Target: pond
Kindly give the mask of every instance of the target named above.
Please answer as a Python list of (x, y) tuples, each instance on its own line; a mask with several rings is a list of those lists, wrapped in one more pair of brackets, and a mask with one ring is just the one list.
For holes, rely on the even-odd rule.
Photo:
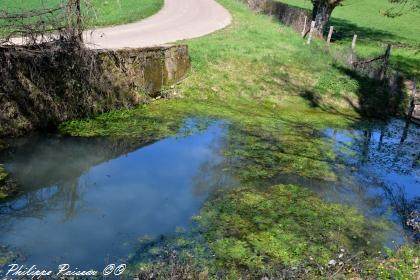
[[(201, 121), (189, 118), (175, 136), (151, 143), (134, 138), (82, 138), (47, 135), (15, 140), (14, 144), (1, 155), (0, 161), (23, 190), (17, 198), (0, 202), (0, 252), (14, 252), (13, 259), (17, 262), (51, 269), (62, 263), (69, 263), (80, 269), (101, 269), (108, 263), (122, 262), (136, 250), (139, 240), (146, 236), (155, 237), (172, 234), (179, 227), (187, 228), (191, 226), (191, 217), (198, 213), (202, 205), (215, 189), (238, 186), (241, 179), (228, 167), (236, 165), (226, 157), (231, 147), (229, 135), (230, 125), (221, 121)], [(330, 144), (336, 160), (329, 163), (338, 178), (334, 182), (304, 177), (299, 174), (277, 174), (269, 180), (276, 183), (294, 183), (310, 188), (327, 200), (348, 204), (357, 207), (367, 216), (383, 217), (394, 224), (393, 232), (387, 240), (388, 244), (412, 241), (409, 229), (404, 225), (407, 213), (420, 208), (420, 127), (414, 125), (406, 126), (404, 121), (395, 119), (386, 123), (370, 122), (349, 130), (327, 129), (317, 132), (317, 136)]]

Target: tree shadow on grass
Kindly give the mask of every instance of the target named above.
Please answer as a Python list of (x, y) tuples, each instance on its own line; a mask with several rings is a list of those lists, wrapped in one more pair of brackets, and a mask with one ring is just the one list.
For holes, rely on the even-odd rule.
[(358, 87), (356, 94), (358, 97), (358, 101), (356, 105), (351, 99), (344, 96), (344, 98), (349, 104), (352, 107), (361, 115), (367, 117), (372, 117), (385, 119), (389, 116), (401, 113), (404, 107), (405, 94), (403, 90), (403, 80), (400, 76), (393, 82), (392, 86), (389, 86), (388, 81), (382, 81), (360, 74), (354, 70), (341, 66), (333, 66), (351, 79), (357, 81)]
[[(390, 43), (398, 41), (403, 41), (406, 39), (393, 34), (393, 33), (382, 30), (367, 27), (363, 27), (353, 23), (347, 20), (335, 18), (333, 17), (330, 21), (330, 25), (334, 27), (334, 34), (331, 41), (336, 41), (351, 40), (354, 34), (357, 34), (359, 38), (365, 41), (379, 42), (386, 43)], [(328, 32), (327, 28), (324, 32)]]
[(411, 57), (411, 58), (405, 55), (391, 55), (391, 61), (393, 68), (397, 70), (401, 73), (408, 78), (414, 78), (418, 80), (420, 79), (420, 56), (418, 55)]
[[(390, 82), (386, 80), (382, 81), (359, 73), (355, 70), (336, 65), (334, 67), (339, 70), (342, 74), (346, 75), (349, 79), (357, 81), (358, 87), (356, 91), (357, 101), (355, 101), (347, 96), (342, 96), (343, 100), (347, 102), (358, 114), (364, 117), (373, 118), (387, 119), (389, 116), (402, 114), (405, 108), (406, 94), (403, 90), (404, 86), (402, 77), (398, 76), (394, 81)], [(321, 96), (317, 93), (309, 90), (305, 90), (300, 95), (300, 97), (304, 98), (312, 108), (317, 108), (330, 113), (341, 115), (347, 118), (354, 118), (343, 113), (338, 109), (330, 105), (325, 104)]]
[(300, 94), (300, 96), (307, 100), (312, 108), (317, 108), (321, 107), (321, 105), (322, 101), (320, 96), (312, 91), (305, 90), (305, 91)]
[(333, 105), (329, 105), (324, 102), (321, 96), (317, 93), (309, 90), (305, 90), (300, 94), (298, 95), (307, 101), (308, 105), (312, 108), (320, 109), (321, 111), (332, 114), (337, 115), (338, 115), (349, 121), (356, 121), (359, 119), (355, 115), (335, 107)]

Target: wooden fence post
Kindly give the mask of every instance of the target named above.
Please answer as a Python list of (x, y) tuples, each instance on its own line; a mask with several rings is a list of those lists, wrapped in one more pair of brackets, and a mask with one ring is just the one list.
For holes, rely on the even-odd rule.
[(390, 57), (392, 45), (390, 44), (388, 44), (387, 47), (384, 57), (383, 63), (380, 74), (380, 80), (383, 80), (385, 78), (387, 70), (388, 70), (389, 59)]
[(312, 39), (312, 34), (315, 27), (315, 21), (313, 21), (312, 20), (311, 25), (308, 38), (307, 43), (308, 44), (310, 44)]
[(354, 34), (351, 47), (350, 62), (352, 65), (355, 61), (355, 56), (356, 58), (355, 51), (357, 38), (357, 34)]
[(76, 20), (77, 36), (80, 42), (83, 42), (83, 31), (82, 20), (81, 5), (80, 0), (76, 0), (76, 4), (75, 2), (76, 8)]
[(327, 39), (327, 44), (329, 47), (331, 40), (332, 36), (334, 28), (335, 27), (331, 26), (330, 27)]
[(305, 35), (307, 23), (307, 16), (304, 16), (304, 24), (303, 29), (301, 33), (302, 37), (306, 36)]
[(352, 42), (352, 50), (354, 51), (356, 47), (357, 38), (357, 34), (354, 34)]
[(81, 42), (83, 41), (83, 33), (81, 4), (81, 0), (68, 0), (67, 3), (67, 22), (68, 26), (72, 31), (75, 38)]

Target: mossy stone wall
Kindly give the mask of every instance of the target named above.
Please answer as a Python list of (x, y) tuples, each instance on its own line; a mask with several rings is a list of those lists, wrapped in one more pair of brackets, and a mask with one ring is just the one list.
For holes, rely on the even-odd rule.
[(162, 87), (170, 85), (180, 80), (190, 70), (190, 60), (187, 45), (169, 45), (157, 47), (140, 49), (108, 50), (82, 50), (84, 56), (88, 55), (89, 59), (80, 58), (79, 52), (73, 53), (59, 50), (54, 52), (42, 52), (34, 58), (34, 53), (24, 49), (17, 50), (5, 47), (0, 48), (0, 65), (8, 70), (0, 72), (0, 137), (20, 136), (32, 130), (54, 127), (63, 121), (91, 116), (119, 108), (128, 108), (146, 102), (151, 98), (158, 96)]

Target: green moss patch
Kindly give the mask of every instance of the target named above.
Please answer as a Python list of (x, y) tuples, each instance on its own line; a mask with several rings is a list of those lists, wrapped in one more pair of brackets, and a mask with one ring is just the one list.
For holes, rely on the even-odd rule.
[(367, 221), (360, 213), (349, 207), (325, 202), (306, 189), (292, 185), (277, 185), (259, 190), (247, 187), (222, 192), (214, 199), (206, 204), (197, 220), (201, 226), (211, 248), (214, 252), (217, 266), (226, 270), (230, 273), (243, 272), (249, 273), (269, 271), (281, 266), (295, 266), (313, 262), (325, 266), (329, 261), (337, 256), (341, 249), (353, 251), (361, 248), (365, 250), (373, 247), (372, 240), (379, 240), (378, 234), (386, 228), (384, 224)]

